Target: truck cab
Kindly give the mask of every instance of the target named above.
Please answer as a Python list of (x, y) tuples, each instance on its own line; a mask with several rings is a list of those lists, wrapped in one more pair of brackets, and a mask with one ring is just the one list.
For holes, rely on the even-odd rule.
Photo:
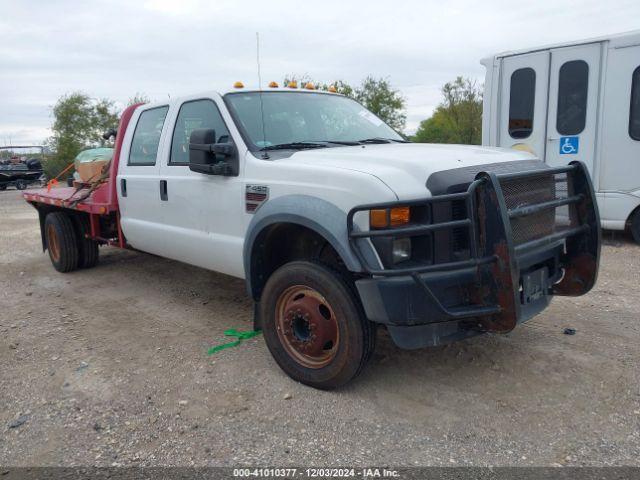
[[(40, 212), (44, 243), (59, 271), (73, 271), (73, 258), (63, 263), (61, 257), (73, 247), (62, 243), (75, 242), (86, 252), (88, 242), (133, 248), (244, 279), (255, 306), (255, 326), (262, 329), (268, 347), (279, 366), (294, 379), (318, 388), (334, 388), (348, 382), (360, 372), (373, 352), (377, 327), (385, 327), (400, 348), (417, 348), (442, 344), (487, 332), (507, 332), (546, 308), (554, 295), (583, 295), (595, 284), (599, 262), (600, 226), (593, 190), (585, 165), (577, 162), (553, 169), (528, 152), (470, 146), (412, 144), (351, 98), (311, 89), (285, 88), (258, 90), (239, 88), (223, 93), (210, 92), (169, 101), (131, 107), (123, 112), (108, 184), (77, 202), (63, 201), (53, 210), (44, 193), (28, 192), (24, 195)], [(72, 217), (83, 229), (60, 228), (60, 214)], [(102, 188), (113, 193), (108, 207), (98, 202)], [(77, 211), (83, 201), (90, 218)]]
[(636, 242), (640, 243), (640, 94), (640, 30), (617, 35), (500, 53), (482, 60), (486, 73), (483, 115), (483, 145), (518, 149), (531, 152), (550, 166), (563, 166), (574, 160), (584, 162), (591, 176), (600, 208), (602, 227), (614, 230), (629, 228)]

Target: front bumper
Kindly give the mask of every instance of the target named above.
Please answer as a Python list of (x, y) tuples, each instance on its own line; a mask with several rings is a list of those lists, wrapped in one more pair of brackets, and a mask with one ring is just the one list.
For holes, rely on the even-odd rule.
[[(397, 345), (406, 348), (416, 348), (450, 342), (485, 332), (507, 332), (546, 308), (553, 295), (581, 295), (592, 289), (597, 276), (601, 237), (599, 217), (594, 193), (587, 170), (581, 162), (574, 162), (568, 166), (497, 175), (490, 172), (480, 172), (465, 192), (435, 196), (423, 200), (358, 206), (348, 214), (348, 232), (351, 246), (368, 276), (355, 282), (367, 317), (372, 321), (385, 324)], [(430, 260), (404, 267), (380, 268), (368, 252), (372, 246), (370, 240), (375, 237), (413, 237), (428, 238), (423, 244), (434, 248), (451, 237), (450, 232), (462, 230), (467, 234), (465, 255), (447, 259), (437, 255), (426, 255)], [(406, 206), (427, 210), (426, 221), (399, 228), (363, 231), (356, 229), (354, 218), (361, 211)], [(464, 202), (466, 215), (441, 221), (435, 211), (452, 202)]]

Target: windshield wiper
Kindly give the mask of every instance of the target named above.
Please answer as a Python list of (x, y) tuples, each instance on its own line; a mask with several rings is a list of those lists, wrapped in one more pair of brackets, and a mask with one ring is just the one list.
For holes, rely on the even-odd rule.
[(348, 146), (355, 146), (360, 145), (360, 141), (351, 141), (331, 140), (327, 140), (326, 143)]
[(291, 142), (289, 143), (284, 143), (272, 145), (267, 146), (260, 149), (261, 151), (274, 150), (296, 149), (315, 148), (322, 148), (327, 146), (326, 143), (308, 142)]
[(332, 144), (334, 145), (355, 146), (365, 144), (384, 144), (393, 142), (404, 143), (409, 143), (407, 141), (388, 138), (377, 137), (375, 138), (371, 138), (355, 141), (330, 140), (312, 141), (303, 141), (284, 143), (266, 146), (260, 149), (260, 151), (284, 150), (288, 149), (299, 150), (310, 148), (325, 148)]
[(399, 143), (410, 143), (405, 140), (394, 139), (390, 138), (375, 137), (373, 138), (364, 139), (357, 141), (361, 144), (386, 144), (394, 142)]

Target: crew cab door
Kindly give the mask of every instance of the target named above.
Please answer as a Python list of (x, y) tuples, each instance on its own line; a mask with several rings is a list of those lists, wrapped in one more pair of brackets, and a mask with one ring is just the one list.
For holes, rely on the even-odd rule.
[(159, 180), (160, 164), (159, 159), (162, 155), (162, 144), (161, 139), (166, 126), (165, 120), (170, 106), (164, 105), (153, 107), (140, 107), (133, 116), (130, 124), (136, 127), (127, 129), (120, 156), (119, 169), (117, 177), (117, 187), (121, 226), (128, 244), (135, 248), (149, 253), (160, 254), (164, 250), (165, 239), (162, 233), (163, 214), (159, 208), (160, 204), (158, 184)]
[(212, 98), (197, 98), (183, 102), (172, 114), (170, 130), (166, 136), (160, 169), (159, 186), (163, 194), (160, 199), (166, 242), (161, 255), (177, 260), (242, 278), (244, 274), (243, 259), (243, 243), (245, 227), (242, 174), (244, 152), (240, 150), (240, 176), (209, 175), (189, 170), (189, 137), (194, 129), (215, 129), (217, 143), (232, 141), (239, 145), (237, 131), (229, 133), (233, 123), (220, 97)]

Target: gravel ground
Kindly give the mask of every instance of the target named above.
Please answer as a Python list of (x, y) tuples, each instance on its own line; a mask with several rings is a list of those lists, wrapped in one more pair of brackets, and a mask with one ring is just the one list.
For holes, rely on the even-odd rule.
[[(0, 465), (25, 466), (58, 465), (195, 465), (199, 466), (372, 465), (640, 465), (640, 293), (640, 248), (624, 237), (607, 233), (598, 285), (587, 297), (556, 299), (547, 311), (505, 336), (488, 335), (442, 347), (413, 351), (399, 351), (382, 331), (374, 359), (359, 379), (338, 392), (319, 392), (289, 380), (272, 360), (261, 336), (208, 358), (206, 348), (224, 341), (222, 333), (227, 328), (251, 329), (252, 305), (240, 280), (141, 253), (104, 248), (97, 268), (64, 275), (56, 272), (41, 249), (36, 213), (13, 189), (0, 193)], [(578, 330), (574, 336), (563, 335), (565, 326)]]

